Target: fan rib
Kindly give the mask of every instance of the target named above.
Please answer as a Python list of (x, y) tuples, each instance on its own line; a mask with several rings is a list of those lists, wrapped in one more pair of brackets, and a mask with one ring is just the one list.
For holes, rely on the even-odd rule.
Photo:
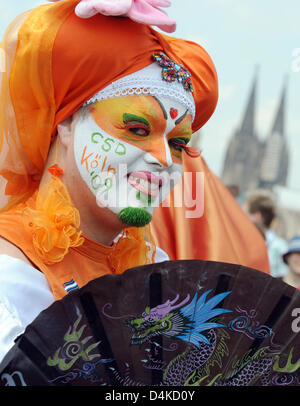
[[(101, 341), (101, 351), (104, 358), (111, 359), (115, 358), (109, 341), (107, 337), (106, 332), (103, 326), (101, 318), (92, 295), (90, 292), (84, 292), (80, 297), (80, 301), (86, 316), (89, 324), (94, 335), (95, 342)], [(112, 366), (117, 372), (120, 375), (116, 361), (112, 361), (109, 365), (104, 364), (105, 370), (113, 386), (120, 386), (120, 383), (116, 379), (111, 369)]]
[[(22, 335), (19, 342), (19, 347), (22, 352), (27, 356), (36, 367), (44, 378), (49, 386), (53, 386), (51, 381), (56, 378), (56, 370), (52, 368), (48, 367), (46, 358), (35, 345), (33, 345), (29, 339), (24, 335)], [(64, 383), (64, 386), (71, 386), (67, 383)], [(55, 384), (58, 385), (60, 384)]]
[[(162, 299), (162, 281), (160, 273), (151, 273), (149, 281), (149, 298), (150, 308), (154, 308), (158, 305), (162, 304), (163, 300)], [(163, 363), (162, 338), (162, 334), (154, 338), (151, 338), (151, 353), (152, 357), (158, 359)], [(163, 374), (162, 370), (155, 370), (155, 369), (151, 371), (151, 375), (152, 387), (160, 384), (162, 380)], [(154, 344), (154, 340), (158, 345), (158, 346)]]
[[(291, 300), (291, 298), (285, 295), (282, 295), (270, 314), (269, 316), (264, 324), (270, 328), (272, 328), (274, 325), (284, 312)], [(249, 355), (251, 356), (254, 355), (257, 350), (258, 350), (265, 338), (255, 338), (252, 344), (249, 349), (250, 351)]]

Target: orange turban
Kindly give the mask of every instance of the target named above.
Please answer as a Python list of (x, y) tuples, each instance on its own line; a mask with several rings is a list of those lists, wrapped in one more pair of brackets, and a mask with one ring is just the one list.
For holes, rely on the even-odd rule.
[[(0, 206), (4, 211), (19, 202), (26, 200), (38, 186), (42, 175), (52, 139), (55, 135), (57, 125), (72, 114), (94, 95), (112, 82), (152, 64), (152, 53), (162, 51), (176, 62), (183, 65), (191, 72), (196, 110), (196, 117), (193, 124), (193, 131), (197, 131), (207, 122), (216, 107), (218, 92), (217, 74), (212, 60), (203, 48), (198, 44), (161, 34), (147, 25), (140, 24), (123, 17), (108, 17), (98, 14), (88, 19), (81, 19), (75, 15), (74, 10), (80, 0), (66, 0), (39, 7), (20, 16), (11, 24), (6, 33), (2, 44), (6, 57), (5, 71), (1, 78), (0, 109)], [(199, 224), (199, 219), (193, 219), (188, 222), (170, 210), (157, 209), (157, 216), (163, 215), (165, 226), (169, 229), (168, 241), (159, 241), (163, 233), (157, 235), (158, 242), (168, 250), (171, 257), (176, 259), (185, 252), (188, 242), (173, 234), (185, 228), (185, 233), (197, 238), (193, 243), (202, 245), (201, 238), (205, 239), (205, 247), (215, 245), (212, 231), (205, 231), (201, 237), (201, 224), (205, 224), (206, 213), (221, 213), (214, 219), (213, 226), (219, 227), (217, 247), (218, 254), (213, 259), (217, 260), (221, 258), (220, 249), (222, 231), (224, 224), (222, 217), (222, 204), (218, 204), (212, 212), (208, 207), (217, 203), (213, 200), (207, 202), (204, 217)], [(252, 266), (254, 261), (247, 261), (248, 246), (234, 246), (229, 244), (226, 256), (231, 263), (239, 261), (244, 265)], [(234, 239), (241, 241), (240, 234), (247, 235), (248, 231), (242, 232), (234, 212), (239, 213), (239, 208), (234, 207), (233, 213), (226, 212), (225, 216), (235, 219), (227, 231)], [(263, 260), (259, 262), (260, 269), (265, 270), (267, 266), (261, 242), (255, 243), (256, 251)], [(203, 171), (203, 161), (201, 157), (194, 160), (193, 170)], [(211, 259), (209, 250), (203, 249), (199, 255)], [(245, 242), (253, 243), (254, 230), (249, 239)], [(224, 195), (223, 186), (219, 185), (220, 195)], [(210, 173), (208, 169), (207, 178), (209, 187)], [(219, 194), (211, 194), (212, 200)], [(223, 197), (217, 196), (221, 203)], [(236, 250), (242, 251), (236, 256)], [(184, 247), (178, 250), (178, 245)]]
[[(27, 191), (31, 192), (43, 172), (51, 141), (51, 136), (55, 135), (57, 125), (76, 111), (89, 99), (102, 89), (112, 82), (149, 65), (153, 62), (151, 58), (154, 52), (163, 51), (176, 62), (184, 65), (191, 71), (196, 108), (196, 118), (194, 122), (194, 131), (198, 130), (211, 116), (216, 106), (218, 95), (217, 75), (212, 61), (203, 48), (197, 44), (167, 36), (159, 33), (147, 25), (136, 23), (127, 18), (98, 15), (88, 19), (81, 19), (75, 15), (74, 10), (78, 0), (68, 0), (41, 6), (29, 12), (11, 25), (4, 39), (4, 48), (11, 58), (7, 63), (6, 79), (9, 84), (1, 91), (0, 132), (2, 150), (6, 149), (6, 156), (0, 160), (0, 173), (8, 182), (6, 186), (6, 195), (19, 196), (21, 190), (24, 199)], [(17, 156), (17, 164), (13, 167)]]

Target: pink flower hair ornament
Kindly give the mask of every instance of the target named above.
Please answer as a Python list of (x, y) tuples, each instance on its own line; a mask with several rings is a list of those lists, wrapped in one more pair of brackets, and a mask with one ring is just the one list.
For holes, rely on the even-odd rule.
[[(170, 18), (168, 16), (160, 7), (171, 7), (171, 0), (81, 0), (76, 7), (75, 10), (76, 15), (81, 18), (89, 18), (99, 13), (108, 16), (125, 16), (136, 22), (155, 26), (168, 33), (173, 33), (176, 29), (176, 22)], [(52, 2), (56, 2), (61, 0), (47, 0)]]

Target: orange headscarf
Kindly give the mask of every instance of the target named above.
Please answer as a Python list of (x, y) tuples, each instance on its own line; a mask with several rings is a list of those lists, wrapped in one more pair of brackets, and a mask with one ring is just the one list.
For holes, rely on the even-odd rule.
[[(162, 51), (177, 63), (182, 64), (191, 72), (196, 110), (196, 117), (193, 124), (193, 132), (202, 127), (211, 116), (216, 106), (218, 95), (218, 84), (216, 71), (212, 60), (203, 48), (195, 43), (160, 34), (149, 26), (137, 23), (122, 17), (106, 17), (99, 14), (86, 20), (77, 17), (73, 11), (79, 0), (66, 0), (39, 7), (21, 16), (11, 24), (6, 34), (2, 45), (6, 54), (6, 72), (2, 75), (0, 101), (0, 176), (0, 186), (6, 199), (0, 199), (0, 208), (6, 210), (19, 202), (25, 201), (38, 187), (52, 139), (56, 135), (56, 125), (71, 115), (96, 93), (112, 82), (149, 65), (152, 53)], [(259, 269), (266, 271), (268, 266), (266, 256), (263, 252), (262, 243), (254, 231), (248, 239), (250, 222), (244, 221), (242, 225), (248, 226), (244, 231), (236, 221), (224, 221), (225, 217), (240, 219), (240, 209), (233, 205), (231, 214), (226, 210), (222, 219), (222, 203), (224, 191), (222, 185), (213, 186), (210, 182), (213, 177), (207, 168), (207, 185), (220, 191), (208, 195), (205, 214), (210, 213), (209, 221), (213, 220), (213, 229), (219, 228), (218, 241), (214, 240), (214, 232), (208, 232), (206, 217), (200, 221), (196, 218), (185, 222), (183, 211), (179, 220), (173, 209), (157, 209), (156, 218), (168, 227), (167, 241), (162, 241), (162, 233), (156, 233), (160, 245), (166, 248), (171, 257), (177, 259), (190, 250), (187, 246), (187, 240), (181, 239), (183, 228), (196, 244), (208, 248), (197, 252), (197, 257), (211, 259), (211, 247), (216, 243), (220, 252), (220, 237), (226, 224), (227, 231), (236, 242), (244, 234), (245, 246), (232, 244), (226, 245), (226, 260), (250, 266), (256, 261), (247, 261), (247, 254), (250, 244), (254, 244), (261, 256), (263, 265)], [(201, 171), (204, 164), (202, 158), (196, 158), (193, 164), (193, 170)], [(212, 257), (217, 260), (223, 259), (222, 254)], [(184, 170), (188, 170), (189, 164), (184, 163)], [(219, 208), (210, 211), (211, 205)], [(185, 158), (188, 163), (193, 158)], [(225, 192), (226, 202), (230, 202)], [(175, 239), (177, 247), (173, 249)]]
[[(191, 71), (196, 107), (196, 118), (194, 122), (194, 131), (200, 128), (211, 116), (216, 106), (218, 95), (217, 75), (213, 64), (209, 56), (202, 47), (194, 43), (166, 36), (155, 31), (149, 26), (134, 22), (127, 18), (98, 15), (88, 19), (81, 19), (75, 15), (74, 9), (79, 0), (67, 0), (41, 6), (28, 13), (17, 27), (13, 26), (8, 32), (4, 41), (4, 49), (12, 48), (11, 30), (15, 30), (18, 38), (7, 77), (8, 83), (6, 95), (2, 92), (1, 103), (11, 102), (13, 114), (5, 115), (5, 111), (0, 112), (0, 145), (8, 149), (5, 159), (0, 161), (0, 173), (8, 182), (6, 186), (6, 195), (16, 196), (32, 192), (34, 180), (43, 172), (51, 141), (51, 137), (55, 136), (57, 125), (76, 111), (89, 99), (113, 81), (143, 68), (152, 63), (151, 57), (154, 52), (163, 51), (176, 62), (184, 64)], [(18, 168), (11, 169), (11, 165), (18, 155)]]

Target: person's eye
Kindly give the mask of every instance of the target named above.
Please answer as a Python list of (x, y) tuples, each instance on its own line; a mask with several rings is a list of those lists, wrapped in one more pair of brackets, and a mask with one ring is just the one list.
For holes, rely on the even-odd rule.
[(141, 137), (145, 137), (149, 136), (150, 132), (150, 128), (142, 123), (136, 122), (130, 122), (125, 124), (125, 129), (126, 129), (135, 135)]
[(190, 140), (187, 138), (183, 138), (183, 137), (181, 138), (173, 138), (168, 141), (170, 147), (175, 150), (178, 151), (182, 151), (187, 144)]

